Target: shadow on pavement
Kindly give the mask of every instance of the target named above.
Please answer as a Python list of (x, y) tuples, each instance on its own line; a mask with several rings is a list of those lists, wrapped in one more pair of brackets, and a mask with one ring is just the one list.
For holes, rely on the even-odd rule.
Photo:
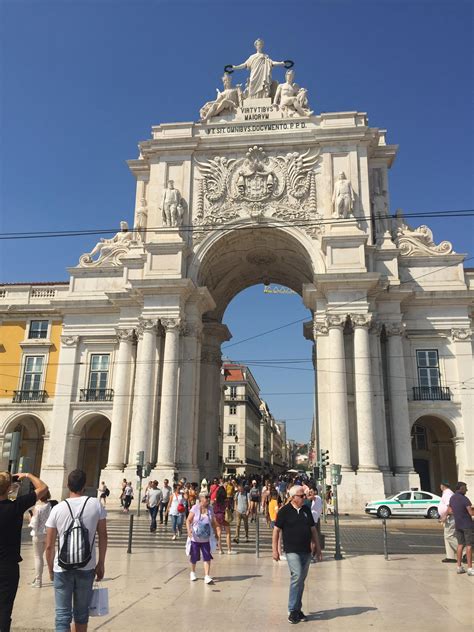
[(242, 581), (259, 577), (262, 577), (262, 575), (258, 574), (254, 575), (245, 575), (225, 576), (221, 576), (215, 577), (215, 581), (217, 585), (217, 583), (221, 583), (225, 581)]
[(328, 620), (337, 618), (341, 617), (358, 615), (366, 612), (371, 611), (377, 610), (377, 608), (369, 606), (366, 607), (362, 606), (356, 606), (352, 607), (345, 607), (337, 608), (330, 610), (326, 610), (315, 612), (309, 613), (307, 616), (308, 620)]

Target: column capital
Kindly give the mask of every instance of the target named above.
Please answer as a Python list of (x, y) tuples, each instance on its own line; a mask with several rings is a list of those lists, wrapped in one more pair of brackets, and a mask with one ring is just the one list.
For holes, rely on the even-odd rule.
[(382, 322), (378, 320), (372, 319), (372, 320), (370, 324), (369, 333), (374, 335), (376, 336), (380, 336), (382, 332), (383, 324)]
[(399, 322), (385, 323), (385, 329), (387, 336), (391, 337), (392, 336), (400, 336), (400, 337), (405, 335), (405, 326), (400, 320)]
[(118, 342), (133, 342), (135, 338), (135, 329), (133, 328), (116, 328), (116, 334)]
[(455, 328), (451, 329), (451, 336), (454, 341), (470, 341), (472, 337), (472, 333), (471, 329), (466, 327), (467, 328)]
[(61, 344), (68, 347), (72, 347), (77, 346), (78, 343), (80, 338), (78, 335), (61, 335), (60, 338), (61, 340)]
[(201, 362), (209, 364), (216, 364), (220, 366), (222, 363), (222, 356), (220, 351), (213, 349), (206, 348), (202, 350), (201, 355)]
[(325, 321), (316, 321), (316, 319), (313, 323), (313, 337), (315, 338), (319, 336), (324, 336), (328, 335), (329, 329)]
[(326, 326), (328, 329), (337, 328), (343, 328), (345, 324), (346, 320), (346, 316), (338, 314), (332, 314), (326, 316), (325, 321)]
[(351, 320), (354, 328), (363, 328), (368, 330), (371, 325), (372, 321), (372, 314), (351, 314)]
[(158, 327), (158, 319), (140, 318), (137, 330), (137, 335), (140, 340), (143, 336), (144, 332), (147, 331), (157, 333)]
[(202, 333), (202, 325), (198, 323), (193, 323), (185, 322), (182, 326), (182, 335), (186, 337), (193, 337), (200, 338)]
[(176, 331), (181, 332), (185, 324), (185, 323), (182, 319), (178, 318), (161, 318), (160, 320), (161, 324), (165, 331), (165, 332)]

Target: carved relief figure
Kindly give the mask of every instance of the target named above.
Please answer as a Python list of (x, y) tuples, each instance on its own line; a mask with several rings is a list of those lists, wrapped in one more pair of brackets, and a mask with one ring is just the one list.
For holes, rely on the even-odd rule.
[(174, 180), (169, 180), (166, 187), (163, 191), (160, 208), (162, 212), (163, 224), (168, 227), (175, 227), (181, 225), (183, 216), (183, 207), (181, 195), (178, 190), (174, 188)]
[[(127, 252), (133, 239), (133, 234), (129, 229), (127, 221), (121, 221), (120, 226), (121, 230), (113, 237), (109, 239), (101, 238), (91, 252), (83, 254), (79, 260), (80, 266), (96, 265), (110, 260), (112, 265), (118, 265), (118, 258)], [(92, 258), (97, 254), (100, 256), (95, 260)]]
[(221, 93), (218, 89), (216, 100), (207, 102), (200, 110), (200, 117), (203, 122), (219, 114), (225, 114), (234, 112), (242, 103), (242, 93), (240, 83), (237, 87), (233, 87), (231, 77), (229, 74), (225, 74), (222, 78), (224, 89)]
[(263, 39), (258, 39), (253, 43), (256, 49), (256, 53), (250, 56), (246, 61), (239, 65), (233, 65), (232, 70), (249, 69), (250, 73), (247, 83), (247, 87), (245, 95), (246, 98), (263, 98), (271, 96), (272, 80), (272, 66), (285, 66), (285, 61), (273, 61), (267, 54), (263, 53), (264, 43)]
[(134, 230), (136, 234), (136, 239), (143, 239), (147, 222), (147, 217), (148, 215), (146, 199), (141, 197), (140, 206), (137, 211), (135, 221)]
[(382, 170), (379, 168), (377, 168), (372, 171), (373, 208), (375, 223), (375, 231), (378, 242), (385, 237), (390, 237), (391, 225), (391, 219), (388, 212), (387, 193), (384, 187), (383, 176)]
[(333, 206), (333, 217), (344, 218), (348, 218), (352, 211), (355, 198), (351, 184), (347, 179), (344, 172), (340, 172), (339, 176), (334, 185), (332, 200)]
[(309, 108), (306, 89), (299, 87), (294, 81), (294, 71), (290, 69), (285, 74), (286, 82), (278, 85), (274, 100), (274, 104), (278, 105), (280, 110), (284, 115), (292, 117), (296, 115), (303, 116), (309, 116), (313, 113)]

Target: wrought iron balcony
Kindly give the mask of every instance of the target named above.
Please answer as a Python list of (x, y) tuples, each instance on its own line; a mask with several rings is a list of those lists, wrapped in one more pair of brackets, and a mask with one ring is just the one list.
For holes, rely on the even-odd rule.
[(436, 400), (451, 401), (451, 393), (449, 387), (437, 386), (433, 386), (431, 387), (413, 387), (413, 398), (415, 401)]
[(113, 389), (80, 389), (80, 401), (83, 402), (112, 401), (113, 399), (114, 393)]
[(240, 463), (243, 461), (239, 458), (233, 457), (225, 457), (225, 462), (228, 463)]
[(19, 390), (17, 391), (13, 391), (13, 403), (19, 403), (32, 402), (43, 403), (47, 397), (47, 392), (44, 390)]

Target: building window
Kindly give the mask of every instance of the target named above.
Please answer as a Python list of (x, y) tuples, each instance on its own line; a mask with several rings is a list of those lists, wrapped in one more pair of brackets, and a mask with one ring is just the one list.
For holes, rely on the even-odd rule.
[(229, 445), (228, 448), (228, 458), (233, 459), (237, 458), (236, 457), (236, 446), (234, 445)]
[(93, 354), (91, 357), (89, 380), (89, 384), (88, 388), (91, 390), (102, 390), (107, 388), (109, 369), (109, 361), (110, 357), (109, 354)]
[(412, 432), (412, 450), (427, 450), (427, 438), (426, 427), (419, 425), (414, 425)]
[(237, 406), (235, 404), (231, 404), (230, 406), (229, 404), (229, 414), (233, 415), (237, 414)]
[(230, 397), (232, 398), (236, 398), (237, 394), (237, 387), (235, 386), (230, 386)]
[(440, 377), (438, 351), (436, 350), (417, 350), (416, 353), (417, 360), (418, 382), (420, 387), (426, 387), (428, 388), (440, 386)]
[(229, 430), (228, 432), (229, 436), (236, 436), (237, 434), (237, 424), (229, 424)]
[(30, 323), (28, 338), (31, 339), (47, 339), (48, 327), (49, 322), (46, 320), (31, 320)]
[(22, 385), (22, 391), (39, 391), (41, 386), (44, 362), (44, 356), (26, 356), (25, 359), (24, 371)]

